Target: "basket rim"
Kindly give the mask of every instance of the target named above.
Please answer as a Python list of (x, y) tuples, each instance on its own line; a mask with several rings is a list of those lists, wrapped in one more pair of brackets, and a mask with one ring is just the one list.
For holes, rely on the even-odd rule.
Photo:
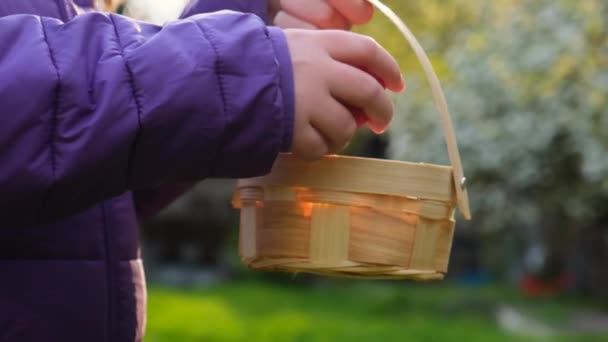
[[(347, 155), (340, 155), (334, 154), (332, 155), (324, 155), (320, 160), (305, 163), (311, 164), (320, 163), (332, 160), (347, 160), (364, 161), (367, 163), (371, 162), (379, 164), (405, 165), (413, 167), (421, 167), (436, 168), (442, 170), (448, 170), (450, 173), (454, 168), (450, 165), (438, 164), (422, 162), (403, 161), (399, 160), (391, 159), (386, 159), (367, 157), (363, 157)], [(299, 160), (291, 153), (280, 153), (278, 158), (293, 158)]]
[(456, 197), (451, 166), (380, 159), (332, 155), (313, 162), (305, 162), (290, 154), (280, 154), (269, 174), (260, 177), (238, 180), (237, 188), (278, 186), (311, 188), (405, 197), (446, 202), (456, 202)]

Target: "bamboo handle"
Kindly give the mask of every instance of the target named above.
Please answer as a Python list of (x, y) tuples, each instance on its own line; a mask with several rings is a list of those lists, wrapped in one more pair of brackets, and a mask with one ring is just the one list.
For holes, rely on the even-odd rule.
[(379, 0), (367, 0), (372, 4), (388, 18), (400, 31), (413, 49), (425, 72), (427, 78), (430, 84), (434, 99), (439, 112), (450, 161), (453, 169), (453, 175), (457, 201), (461, 213), (465, 219), (470, 220), (471, 216), (468, 196), (465, 184), (465, 178), (458, 148), (457, 141), (448, 107), (447, 102), (438, 77), (427, 55), (422, 47), (411, 31), (395, 12), (385, 5)]

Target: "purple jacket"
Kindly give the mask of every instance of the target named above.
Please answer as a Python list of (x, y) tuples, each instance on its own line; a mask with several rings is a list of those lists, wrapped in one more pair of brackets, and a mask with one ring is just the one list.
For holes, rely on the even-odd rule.
[[(91, 12), (93, 0), (78, 0), (79, 7), (69, 0), (0, 0), (0, 341), (132, 341), (141, 339), (145, 323), (145, 286), (137, 236), (138, 218), (159, 209), (184, 189), (181, 185), (208, 177), (240, 177), (260, 175), (268, 171), (277, 154), (291, 144), (294, 106), (293, 79), (285, 37), (279, 29), (267, 27), (258, 16), (265, 16), (266, 0), (202, 0), (191, 3), (183, 18), (161, 27), (134, 21), (118, 15)], [(188, 16), (228, 8), (259, 15), (225, 12)]]

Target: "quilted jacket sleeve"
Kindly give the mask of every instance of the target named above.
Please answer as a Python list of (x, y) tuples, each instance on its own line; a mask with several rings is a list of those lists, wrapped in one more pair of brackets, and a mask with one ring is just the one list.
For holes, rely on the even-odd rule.
[(79, 16), (66, 24), (55, 19), (26, 15), (0, 17), (0, 190), (0, 221), (4, 225), (23, 225), (49, 222), (77, 212), (99, 201), (130, 190), (151, 189), (167, 183), (191, 181), (208, 177), (246, 177), (267, 173), (279, 151), (287, 149), (290, 143), (293, 111), (290, 98), (291, 68), (285, 40), (280, 30), (266, 27), (258, 17), (234, 12), (222, 12), (175, 21), (162, 27), (137, 22), (118, 15), (93, 13)]
[[(188, 191), (194, 184), (183, 183), (181, 184), (167, 184), (155, 189), (151, 189), (134, 192), (135, 205), (138, 210), (138, 217), (143, 220), (154, 215), (165, 207), (186, 191)], [(207, 13), (227, 9), (242, 12), (255, 14), (266, 22), (268, 21), (268, 0), (193, 0), (188, 3), (180, 18), (185, 18), (202, 13)], [(284, 96), (285, 108), (292, 108), (293, 104), (287, 103), (292, 101), (292, 95)], [(292, 94), (292, 86), (288, 83), (284, 83), (283, 92), (288, 94)], [(288, 113), (286, 116), (292, 114)]]
[(256, 15), (266, 22), (268, 22), (268, 0), (191, 0), (186, 7), (181, 17), (187, 17), (201, 13), (213, 12), (223, 10), (230, 10), (247, 13), (251, 13)]

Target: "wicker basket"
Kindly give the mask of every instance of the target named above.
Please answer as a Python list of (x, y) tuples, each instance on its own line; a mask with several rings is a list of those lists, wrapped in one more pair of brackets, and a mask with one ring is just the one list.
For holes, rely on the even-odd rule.
[[(420, 59), (430, 81), (440, 114), (452, 166), (445, 166), (351, 157), (328, 156), (318, 162), (306, 163), (288, 154), (279, 156), (270, 174), (263, 177), (238, 181), (233, 203), (241, 212), (240, 237), (240, 257), (251, 269), (262, 270), (312, 273), (348, 277), (383, 278), (406, 278), (418, 280), (442, 279), (447, 270), (454, 229), (454, 212), (457, 205), (465, 218), (470, 218), (468, 200), (457, 145), (445, 99), (437, 78), (423, 50), (405, 25), (399, 21), (398, 25)], [(372, 0), (377, 7), (396, 21), (393, 13), (377, 1)]]

